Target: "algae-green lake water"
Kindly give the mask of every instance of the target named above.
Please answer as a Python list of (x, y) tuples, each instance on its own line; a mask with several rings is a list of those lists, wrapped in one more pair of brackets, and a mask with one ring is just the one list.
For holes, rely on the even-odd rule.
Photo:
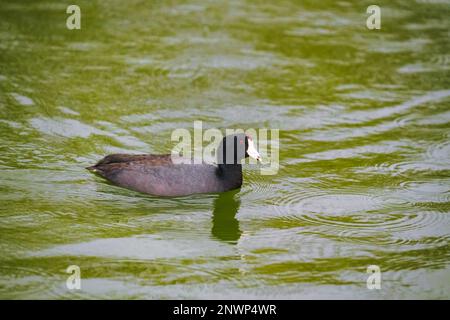
[[(449, 299), (450, 291), (450, 1), (402, 0), (376, 2), (381, 9), (381, 30), (368, 30), (366, 23), (370, 1), (175, 1), (31, 1), (1, 0), (0, 13), (0, 299), (338, 299)], [(198, 119), (208, 128), (279, 129), (279, 173), (263, 176), (256, 169), (245, 166), (243, 188), (228, 193), (195, 195), (175, 198), (149, 196), (112, 185), (84, 169), (109, 153), (169, 153), (174, 145), (170, 133), (179, 127), (191, 130)], [(75, 3), (81, 8), (81, 30), (66, 29), (66, 7)], [(66, 286), (68, 265), (80, 266), (82, 288), (73, 290)], [(381, 268), (381, 289), (368, 289), (368, 266)]]

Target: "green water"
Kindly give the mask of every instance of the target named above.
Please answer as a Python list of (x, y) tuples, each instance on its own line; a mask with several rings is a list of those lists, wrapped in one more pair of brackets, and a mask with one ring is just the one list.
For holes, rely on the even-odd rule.
[[(0, 298), (70, 299), (75, 298), (370, 298), (450, 298), (450, 3), (446, 1), (377, 1), (382, 11), (381, 30), (366, 29), (367, 8), (373, 1), (84, 1), (75, 1), (81, 8), (81, 30), (66, 30), (66, 7), (73, 2), (1, 0), (0, 5)], [(174, 145), (170, 138), (174, 128), (192, 129), (194, 120), (202, 120), (205, 127), (230, 128), (280, 128), (280, 169), (277, 175), (264, 176), (246, 167), (243, 187), (235, 192), (175, 198), (155, 198), (113, 186), (83, 169), (108, 153), (168, 153)], [(368, 290), (366, 284), (368, 265), (378, 265), (382, 273), (381, 290)], [(81, 269), (81, 290), (66, 289), (67, 266), (78, 265)]]

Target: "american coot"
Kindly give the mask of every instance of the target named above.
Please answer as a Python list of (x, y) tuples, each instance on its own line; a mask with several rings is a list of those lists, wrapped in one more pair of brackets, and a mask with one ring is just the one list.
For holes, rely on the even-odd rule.
[(114, 154), (106, 156), (95, 165), (86, 169), (96, 173), (119, 186), (149, 194), (161, 196), (180, 196), (198, 193), (211, 193), (222, 192), (242, 187), (242, 171), (241, 160), (249, 156), (260, 161), (260, 156), (255, 147), (251, 137), (244, 134), (235, 134), (224, 137), (217, 150), (217, 165), (204, 163), (200, 164), (180, 163), (173, 161), (171, 155), (144, 155)]

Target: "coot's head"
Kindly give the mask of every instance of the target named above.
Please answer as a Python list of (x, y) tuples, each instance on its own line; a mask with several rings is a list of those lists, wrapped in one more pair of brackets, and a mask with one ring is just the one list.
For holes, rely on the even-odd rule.
[(259, 161), (262, 160), (260, 156), (254, 145), (252, 137), (245, 134), (241, 133), (239, 134), (235, 134), (224, 137), (217, 151), (217, 158), (218, 164), (240, 164), (241, 160), (249, 156)]

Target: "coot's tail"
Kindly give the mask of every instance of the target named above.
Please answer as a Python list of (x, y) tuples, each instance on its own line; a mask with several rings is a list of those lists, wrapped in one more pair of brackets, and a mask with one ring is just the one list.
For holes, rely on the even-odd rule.
[(96, 165), (92, 166), (91, 166), (84, 168), (92, 172), (96, 172), (97, 170)]
[(108, 170), (107, 166), (106, 168), (101, 166), (96, 165), (92, 166), (86, 167), (86, 169), (95, 174), (100, 176), (104, 178), (108, 178), (108, 174), (109, 176), (111, 174), (110, 170)]
[(97, 165), (93, 165), (95, 166), (90, 166), (85, 168), (91, 172), (98, 174), (102, 176), (104, 175), (104, 170), (102, 170), (102, 168)]

